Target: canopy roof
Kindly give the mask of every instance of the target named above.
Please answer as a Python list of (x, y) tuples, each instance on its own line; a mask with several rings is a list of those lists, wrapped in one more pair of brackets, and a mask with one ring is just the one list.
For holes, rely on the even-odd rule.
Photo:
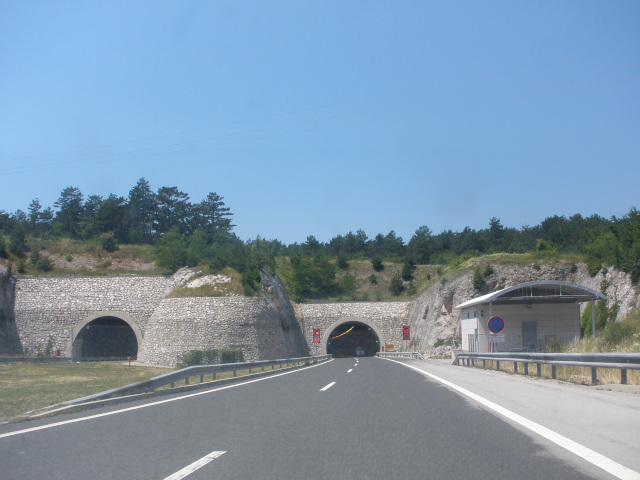
[(579, 303), (591, 300), (606, 299), (607, 297), (599, 292), (583, 286), (567, 282), (550, 280), (544, 281), (545, 280), (524, 283), (475, 298), (459, 305), (455, 308), (460, 309), (476, 305), (486, 305), (492, 303), (498, 305), (515, 304), (568, 303)]

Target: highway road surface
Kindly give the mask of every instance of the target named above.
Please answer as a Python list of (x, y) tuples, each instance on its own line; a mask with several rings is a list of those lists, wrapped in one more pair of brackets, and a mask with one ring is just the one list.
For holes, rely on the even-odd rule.
[[(611, 472), (534, 432), (436, 379), (400, 363), (377, 358), (343, 358), (281, 374), (210, 390), (115, 406), (0, 427), (0, 480), (142, 479), (176, 480), (231, 479), (477, 479), (585, 479), (640, 478), (634, 470), (624, 468)], [(425, 362), (404, 362), (413, 366)]]

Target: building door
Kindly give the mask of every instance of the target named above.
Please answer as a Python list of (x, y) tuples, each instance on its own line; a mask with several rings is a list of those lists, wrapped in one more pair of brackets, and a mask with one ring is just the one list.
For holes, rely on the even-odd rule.
[(522, 330), (523, 348), (533, 351), (537, 351), (537, 321), (522, 321)]

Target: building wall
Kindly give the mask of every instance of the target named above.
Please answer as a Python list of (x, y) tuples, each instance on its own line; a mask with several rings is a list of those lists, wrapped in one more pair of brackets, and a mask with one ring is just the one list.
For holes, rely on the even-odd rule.
[(536, 322), (537, 328), (537, 338), (542, 348), (552, 337), (563, 342), (570, 342), (580, 335), (580, 311), (579, 304), (572, 303), (564, 304), (532, 304), (530, 308), (525, 305), (493, 305), (489, 314), (489, 305), (475, 306), (463, 309), (461, 313), (462, 335), (463, 350), (469, 350), (468, 335), (473, 334), (477, 324), (479, 337), (478, 342), (478, 352), (487, 352), (487, 339), (491, 334), (488, 326), (488, 322), (491, 316), (498, 316), (503, 319), (505, 325), (502, 333), (505, 339), (504, 343), (494, 343), (494, 351), (505, 351), (511, 348), (523, 348), (523, 337), (522, 322)]

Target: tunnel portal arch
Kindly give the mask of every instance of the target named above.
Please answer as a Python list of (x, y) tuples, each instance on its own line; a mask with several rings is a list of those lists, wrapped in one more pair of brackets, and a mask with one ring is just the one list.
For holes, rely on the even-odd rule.
[(93, 357), (108, 358), (137, 358), (139, 348), (142, 342), (142, 333), (136, 322), (123, 312), (111, 311), (102, 311), (91, 315), (82, 320), (73, 330), (70, 344), (67, 349), (67, 354), (76, 360)]
[[(356, 356), (355, 348), (358, 347), (364, 348), (364, 356), (371, 356), (380, 351), (385, 340), (381, 330), (375, 323), (368, 319), (361, 317), (344, 317), (333, 323), (324, 333), (321, 343), (321, 354), (326, 354), (331, 353), (337, 356)], [(353, 333), (347, 333), (343, 336), (338, 338), (331, 338), (342, 334), (348, 330), (352, 325), (354, 328)], [(332, 341), (332, 345), (328, 344)]]

